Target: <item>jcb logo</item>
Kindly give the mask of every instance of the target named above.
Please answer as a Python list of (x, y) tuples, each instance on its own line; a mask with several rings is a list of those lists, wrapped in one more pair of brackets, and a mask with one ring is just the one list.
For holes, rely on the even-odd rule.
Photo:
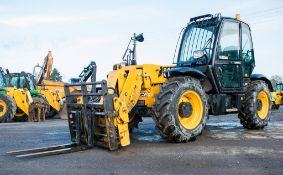
[(147, 95), (147, 93), (145, 92), (141, 92), (140, 95), (140, 97), (146, 97)]

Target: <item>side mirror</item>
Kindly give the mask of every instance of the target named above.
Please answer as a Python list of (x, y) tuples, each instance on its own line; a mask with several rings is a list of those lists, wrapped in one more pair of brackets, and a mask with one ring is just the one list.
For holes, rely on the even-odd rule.
[(201, 58), (205, 56), (205, 54), (203, 50), (197, 50), (193, 52), (193, 56), (196, 60), (197, 59)]
[(140, 34), (135, 37), (135, 40), (139, 42), (143, 42), (144, 40), (143, 33)]

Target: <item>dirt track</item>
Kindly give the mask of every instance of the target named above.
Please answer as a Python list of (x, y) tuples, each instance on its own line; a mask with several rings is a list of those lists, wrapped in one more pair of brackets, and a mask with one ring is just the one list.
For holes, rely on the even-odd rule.
[(87, 151), (39, 158), (19, 159), (5, 153), (12, 150), (45, 146), (69, 143), (70, 139), (66, 120), (51, 120), (39, 123), (12, 123), (0, 125), (0, 143), (1, 147), (0, 152), (0, 174), (74, 174), (258, 174), (283, 174), (283, 113), (275, 112), (272, 116), (269, 126), (263, 130), (257, 131), (249, 131), (244, 129), (240, 124), (236, 115), (220, 116), (213, 116), (208, 120), (206, 128), (202, 136), (194, 142), (183, 144), (178, 144), (168, 143), (160, 137), (157, 131), (155, 130), (153, 121), (149, 118), (145, 118), (139, 129), (135, 130), (132, 136), (132, 142), (130, 146), (122, 149), (117, 152), (112, 152), (99, 148), (94, 148)]

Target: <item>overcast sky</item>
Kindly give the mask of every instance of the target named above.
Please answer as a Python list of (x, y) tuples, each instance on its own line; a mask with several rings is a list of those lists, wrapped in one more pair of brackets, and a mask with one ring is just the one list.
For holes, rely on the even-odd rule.
[(32, 72), (34, 64), (41, 63), (49, 50), (53, 51), (54, 67), (58, 68), (65, 81), (72, 77), (77, 77), (82, 70), (92, 60), (96, 61), (98, 66), (98, 79), (105, 78), (107, 73), (112, 69), (113, 64), (119, 63), (130, 37), (134, 33), (144, 33), (145, 41), (138, 44), (138, 63), (171, 64), (179, 33), (186, 25), (191, 17), (210, 13), (214, 14), (220, 12), (224, 16), (234, 17), (236, 13), (241, 13), (241, 19), (251, 25), (256, 61), (256, 68), (254, 73), (262, 73), (269, 77), (275, 74), (283, 76), (283, 63), (282, 59), (283, 41), (282, 31), (283, 27), (283, 0), (246, 0), (230, 1), (226, 0), (218, 1), (199, 1), (177, 0), (172, 1), (158, 0), (148, 0), (138, 1), (128, 0), (114, 1), (54, 0), (0, 0), (0, 63), (1, 67), (8, 68), (12, 72), (23, 71)]

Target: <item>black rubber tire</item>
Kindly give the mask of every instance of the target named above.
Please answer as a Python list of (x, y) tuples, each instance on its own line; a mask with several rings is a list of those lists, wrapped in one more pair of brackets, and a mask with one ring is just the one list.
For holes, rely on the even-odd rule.
[(49, 110), (46, 111), (46, 118), (49, 119), (54, 118), (54, 115), (55, 117), (58, 113), (54, 108), (50, 106)]
[[(270, 116), (271, 106), (272, 105), (270, 92), (267, 85), (264, 81), (259, 80), (255, 81), (254, 81), (249, 84), (245, 93), (245, 97), (241, 107), (239, 110), (239, 112), (238, 116), (240, 120), (240, 122), (243, 126), (244, 127), (248, 129), (262, 129), (266, 126), (268, 125), (268, 121), (270, 120)], [(258, 95), (260, 91), (264, 91), (268, 94), (269, 102), (269, 110), (266, 118), (262, 119), (258, 116), (257, 111), (257, 105), (256, 103)]]
[(16, 112), (16, 105), (13, 99), (8, 96), (9, 95), (4, 94), (0, 94), (0, 100), (5, 103), (6, 107), (7, 108), (5, 113), (1, 116), (0, 117), (0, 123), (4, 123), (8, 122), (12, 120)]
[(48, 102), (43, 96), (39, 95), (34, 95), (36, 96), (32, 96), (33, 102), (34, 103), (40, 103), (45, 105), (46, 107), (46, 112), (50, 110), (50, 106)]
[[(17, 116), (15, 115), (13, 119), (13, 121), (18, 122), (26, 122), (28, 119), (28, 115), (24, 114), (23, 116)], [(24, 113), (18, 108), (17, 108), (16, 113)]]
[[(174, 77), (176, 78), (169, 79), (166, 84), (160, 87), (160, 93), (155, 97), (156, 103), (153, 107), (155, 114), (153, 118), (156, 123), (156, 127), (160, 130), (162, 136), (169, 140), (169, 141), (178, 143), (182, 142), (186, 142), (195, 140), (197, 136), (201, 135), (202, 132), (205, 127), (206, 121), (208, 117), (208, 102), (206, 94), (202, 87), (200, 83), (197, 79), (190, 77)], [(178, 118), (177, 107), (179, 99), (183, 93), (188, 90), (191, 90), (199, 94), (202, 101), (203, 107), (203, 115), (201, 120), (199, 124), (194, 128), (189, 130), (182, 126)]]

